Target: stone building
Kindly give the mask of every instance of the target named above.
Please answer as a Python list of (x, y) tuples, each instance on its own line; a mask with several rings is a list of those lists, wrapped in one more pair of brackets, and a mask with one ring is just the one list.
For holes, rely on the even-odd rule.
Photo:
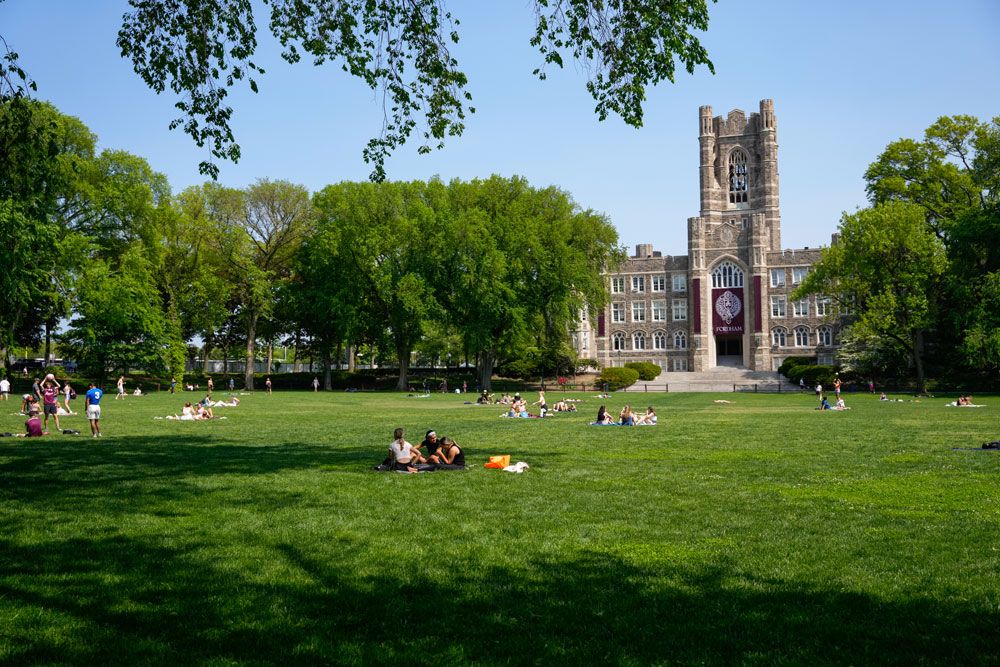
[(713, 117), (711, 106), (699, 108), (700, 182), (701, 214), (688, 219), (688, 253), (681, 256), (667, 256), (642, 243), (619, 271), (608, 275), (611, 304), (597, 317), (596, 330), (585, 324), (573, 335), (579, 356), (598, 359), (602, 366), (619, 366), (630, 361), (652, 361), (669, 372), (702, 371), (724, 365), (759, 371), (775, 370), (787, 356), (815, 356), (822, 363), (832, 363), (839, 325), (829, 300), (818, 296), (792, 302), (790, 296), (819, 256), (819, 249), (781, 249), (781, 239), (776, 121), (772, 100), (762, 100), (757, 114), (734, 110), (726, 116)]

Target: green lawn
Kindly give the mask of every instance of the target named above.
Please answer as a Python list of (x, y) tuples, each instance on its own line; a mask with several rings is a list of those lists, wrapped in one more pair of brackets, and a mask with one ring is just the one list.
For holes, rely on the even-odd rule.
[[(179, 410), (185, 396), (158, 395), (104, 403), (104, 439), (56, 435), (38, 440), (0, 438), (0, 662), (116, 664), (361, 663), (592, 663), (829, 664), (1000, 663), (1000, 451), (971, 451), (1000, 435), (1000, 396), (976, 396), (980, 409), (945, 408), (946, 399), (884, 404), (867, 395), (845, 395), (852, 411), (816, 413), (812, 395), (617, 394), (606, 403), (617, 412), (625, 401), (658, 407), (660, 426), (635, 428), (587, 427), (601, 401), (586, 394), (580, 412), (541, 420), (499, 420), (500, 408), (467, 405), (455, 394), (422, 399), (398, 394), (257, 393), (209, 424), (154, 420)], [(398, 425), (416, 442), (429, 427), (460, 441), (474, 465), (470, 471), (413, 475), (373, 472)], [(503, 453), (532, 465), (523, 476), (484, 469), (486, 455)], [(16, 402), (0, 404), (0, 431), (22, 430)], [(66, 418), (62, 426), (88, 430), (80, 416)]]

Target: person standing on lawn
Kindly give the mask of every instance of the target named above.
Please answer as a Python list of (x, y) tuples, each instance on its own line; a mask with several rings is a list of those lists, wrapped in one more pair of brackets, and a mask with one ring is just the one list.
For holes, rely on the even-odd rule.
[(0, 400), (5, 401), (9, 400), (9, 396), (11, 384), (8, 378), (4, 375), (3, 379), (0, 379)]
[(91, 426), (92, 437), (96, 438), (102, 436), (99, 422), (101, 417), (101, 411), (100, 402), (104, 392), (91, 381), (85, 397), (86, 414)]
[(60, 426), (58, 416), (58, 398), (59, 392), (52, 381), (46, 381), (42, 390), (42, 394), (44, 418), (44, 429), (47, 430), (48, 419), (50, 415), (53, 417), (56, 429), (60, 430)]

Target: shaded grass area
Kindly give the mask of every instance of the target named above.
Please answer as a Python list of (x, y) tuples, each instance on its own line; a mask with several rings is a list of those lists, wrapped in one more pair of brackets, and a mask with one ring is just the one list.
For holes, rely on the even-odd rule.
[[(471, 406), (455, 395), (418, 399), (396, 394), (303, 394), (253, 395), (212, 423), (173, 423), (153, 418), (178, 411), (183, 399), (162, 395), (105, 403), (104, 440), (56, 435), (39, 441), (0, 439), (0, 660), (11, 663), (533, 663), (890, 664), (1000, 662), (1000, 453), (963, 449), (1000, 436), (1000, 398), (976, 396), (984, 409), (944, 408), (944, 400), (884, 404), (866, 396), (848, 396), (848, 413), (817, 413), (811, 395), (642, 395), (641, 404), (655, 405), (662, 423), (654, 428), (589, 428), (600, 399), (587, 395), (579, 413), (538, 420), (499, 420), (499, 408)], [(533, 466), (524, 476), (484, 470), (418, 475), (376, 474), (369, 469), (381, 459), (395, 426), (404, 426), (413, 442), (429, 427), (459, 440), (477, 465), (489, 454), (506, 453)], [(21, 420), (3, 411), (0, 430), (16, 430)], [(606, 401), (615, 409), (639, 396), (627, 394)], [(83, 430), (83, 417), (70, 417), (64, 425)]]

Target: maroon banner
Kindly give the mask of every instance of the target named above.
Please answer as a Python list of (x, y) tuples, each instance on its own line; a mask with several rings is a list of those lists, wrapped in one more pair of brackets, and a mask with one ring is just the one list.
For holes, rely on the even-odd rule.
[(744, 297), (742, 288), (717, 288), (712, 290), (712, 317), (714, 335), (739, 334), (744, 333)]
[(700, 282), (699, 277), (691, 280), (691, 300), (693, 308), (693, 330), (695, 334), (701, 334), (701, 305)]
[(753, 278), (754, 298), (755, 302), (754, 325), (754, 332), (758, 333), (762, 332), (762, 303), (761, 280), (761, 276), (755, 275)]

